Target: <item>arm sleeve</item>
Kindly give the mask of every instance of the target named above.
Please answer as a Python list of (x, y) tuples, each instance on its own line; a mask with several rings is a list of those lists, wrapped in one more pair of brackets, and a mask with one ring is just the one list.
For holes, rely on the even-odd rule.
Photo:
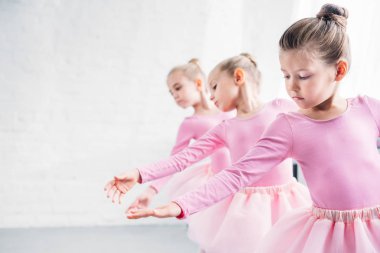
[(195, 190), (184, 195), (174, 200), (182, 209), (182, 214), (179, 218), (184, 218), (209, 206), (235, 193), (241, 189), (257, 181), (274, 167), (291, 155), (293, 137), (290, 125), (285, 115), (281, 114), (267, 129), (260, 140), (238, 161), (214, 176), (204, 185)]
[[(192, 125), (190, 121), (187, 120), (183, 121), (179, 128), (177, 135), (176, 141), (174, 147), (172, 148), (171, 155), (174, 155), (182, 150), (188, 146), (189, 146), (190, 141), (194, 138), (194, 131), (197, 126), (193, 124)], [(171, 179), (173, 175), (170, 175), (163, 178), (158, 179), (153, 181), (150, 186), (151, 187), (158, 193), (167, 182)]]
[(373, 117), (378, 129), (379, 129), (379, 137), (380, 135), (380, 101), (376, 99), (367, 96), (363, 96), (363, 98), (367, 105)]
[(221, 148), (224, 144), (224, 140), (223, 136), (225, 131), (224, 123), (220, 123), (219, 125), (210, 130), (204, 135), (189, 146), (185, 148), (181, 151), (172, 156), (167, 159), (145, 166), (138, 168), (141, 178), (141, 182), (144, 183), (149, 181), (167, 176), (183, 170), (187, 167), (203, 159), (212, 153), (217, 149)]

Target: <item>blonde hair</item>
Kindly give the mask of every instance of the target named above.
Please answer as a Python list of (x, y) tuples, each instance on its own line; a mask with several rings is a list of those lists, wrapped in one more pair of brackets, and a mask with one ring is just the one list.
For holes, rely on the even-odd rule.
[(198, 79), (201, 79), (204, 84), (206, 81), (206, 76), (200, 66), (199, 61), (197, 58), (193, 58), (189, 60), (188, 63), (181, 65), (179, 65), (171, 69), (167, 76), (169, 77), (169, 76), (175, 72), (180, 71), (190, 80), (194, 81)]
[(324, 4), (316, 17), (306, 18), (297, 21), (286, 30), (280, 39), (279, 43), (280, 49), (284, 51), (294, 49), (306, 49), (318, 54), (321, 59), (328, 64), (336, 64), (340, 58), (345, 58), (350, 66), (351, 58), (349, 40), (346, 30), (348, 11), (343, 7), (331, 4)]
[(241, 68), (246, 71), (246, 72), (252, 79), (256, 84), (259, 88), (261, 80), (261, 72), (259, 71), (257, 63), (252, 56), (248, 53), (240, 53), (242, 54), (226, 59), (217, 65), (215, 69), (219, 69), (221, 71), (225, 71), (231, 76), (233, 76), (235, 71), (237, 68)]

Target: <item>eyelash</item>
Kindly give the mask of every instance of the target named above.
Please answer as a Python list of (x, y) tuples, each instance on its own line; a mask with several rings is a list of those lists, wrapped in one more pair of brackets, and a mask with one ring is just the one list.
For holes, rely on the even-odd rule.
[[(301, 80), (306, 80), (310, 78), (311, 76), (310, 74), (309, 76), (301, 77), (303, 76), (299, 76), (297, 77)], [(291, 77), (289, 76), (284, 76), (285, 79), (289, 79)]]
[(299, 79), (302, 80), (306, 80), (310, 78), (310, 76), (307, 76), (303, 77), (299, 76)]

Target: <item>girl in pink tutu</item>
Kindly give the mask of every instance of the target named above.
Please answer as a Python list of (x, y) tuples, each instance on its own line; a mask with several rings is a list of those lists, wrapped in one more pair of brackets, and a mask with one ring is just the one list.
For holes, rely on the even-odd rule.
[[(171, 152), (172, 156), (188, 146), (190, 142), (198, 139), (209, 130), (226, 119), (233, 117), (234, 113), (221, 113), (215, 106), (210, 99), (206, 88), (207, 84), (206, 76), (202, 70), (197, 59), (191, 59), (187, 64), (176, 66), (168, 73), (167, 80), (169, 91), (175, 100), (176, 104), (182, 108), (193, 107), (194, 111), (193, 115), (184, 119), (178, 130), (176, 142)], [(210, 157), (210, 162), (200, 166), (185, 171), (173, 177), (169, 176), (152, 182), (152, 183), (130, 206), (127, 210), (138, 208), (140, 209), (148, 207), (154, 197), (161, 189), (165, 185), (169, 186), (168, 193), (171, 197), (179, 196), (196, 187), (203, 184), (210, 176), (231, 163), (229, 153), (227, 148), (221, 148), (213, 153)]]
[[(314, 205), (310, 208), (301, 208), (286, 214), (270, 231), (257, 251), (265, 253), (278, 252), (304, 253), (323, 252), (331, 253), (340, 252), (351, 253), (380, 252), (380, 157), (377, 150), (376, 143), (380, 130), (380, 101), (367, 96), (360, 96), (346, 99), (338, 96), (338, 90), (350, 66), (350, 49), (346, 29), (347, 9), (334, 5), (328, 4), (323, 6), (315, 18), (308, 18), (300, 20), (288, 28), (280, 39), (280, 61), (288, 93), (299, 106), (298, 112), (280, 114), (253, 148), (240, 160), (211, 178), (205, 185), (160, 208), (132, 211), (128, 213), (128, 217), (135, 218), (148, 216), (165, 217), (186, 217), (227, 197), (245, 187), (261, 180), (286, 158), (292, 157), (298, 161), (301, 166), (311, 194)], [(123, 192), (137, 181), (144, 182), (151, 178), (150, 168), (128, 171), (128, 180), (115, 181), (115, 186)], [(166, 166), (159, 175), (169, 174), (180, 169), (173, 161), (172, 166)]]
[[(144, 174), (143, 178), (148, 180), (162, 176), (165, 169), (173, 172), (182, 170), (191, 164), (200, 160), (222, 147), (228, 147), (233, 162), (238, 161), (259, 139), (265, 128), (275, 119), (277, 114), (295, 109), (295, 104), (290, 101), (279, 99), (263, 104), (259, 97), (260, 73), (255, 62), (249, 54), (243, 54), (225, 60), (218, 64), (211, 73), (209, 77), (209, 86), (212, 94), (212, 98), (218, 108), (225, 112), (237, 109), (237, 117), (226, 120), (211, 130), (191, 145), (167, 160), (140, 168)], [(280, 163), (268, 174), (253, 184), (248, 185), (237, 193), (209, 208), (190, 217), (189, 237), (200, 245), (205, 253), (253, 252), (261, 240), (279, 218), (292, 209), (311, 205), (309, 194), (306, 188), (294, 180), (292, 176), (292, 161), (288, 159)], [(124, 180), (122, 175), (107, 186), (108, 190), (112, 186), (118, 187), (119, 180)], [(127, 211), (134, 212), (135, 208)]]
[[(190, 142), (198, 139), (209, 130), (224, 120), (234, 116), (235, 112), (224, 113), (219, 111), (212, 102), (206, 89), (207, 83), (205, 75), (201, 69), (197, 59), (192, 59), (186, 64), (174, 67), (169, 73), (167, 79), (167, 84), (170, 92), (178, 106), (184, 108), (193, 107), (194, 111), (193, 115), (184, 119), (179, 128), (175, 145), (172, 149), (171, 155), (176, 154), (188, 146)], [(135, 209), (147, 208), (157, 193), (161, 190), (163, 186), (166, 186), (168, 195), (172, 198), (179, 196), (205, 183), (207, 179), (222, 169), (231, 164), (228, 149), (224, 147), (217, 150), (210, 155), (210, 162), (184, 171), (173, 176), (169, 176), (155, 181), (132, 203), (128, 210)], [(192, 226), (191, 220), (187, 220), (190, 230), (194, 233), (201, 228)]]

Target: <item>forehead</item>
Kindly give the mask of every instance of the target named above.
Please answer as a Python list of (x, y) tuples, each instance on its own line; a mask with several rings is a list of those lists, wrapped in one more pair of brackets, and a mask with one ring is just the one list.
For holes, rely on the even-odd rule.
[(221, 71), (219, 67), (217, 67), (213, 69), (209, 74), (208, 78), (208, 82), (211, 83), (213, 81), (215, 81), (225, 77), (227, 75), (226, 71)]
[(177, 83), (183, 82), (184, 78), (186, 78), (186, 76), (185, 76), (183, 71), (179, 70), (172, 72), (167, 78), (167, 82), (168, 86), (172, 86), (176, 84)]
[(281, 50), (279, 56), (281, 67), (284, 70), (290, 69), (312, 68), (316, 67), (319, 65), (323, 65), (323, 61), (318, 58), (312, 51), (309, 51), (305, 49), (293, 49), (291, 50), (287, 50), (285, 51)]
[(219, 70), (218, 68), (214, 68), (209, 74), (208, 76), (208, 80), (210, 81), (216, 78), (217, 78), (217, 75), (218, 77), (220, 71)]

